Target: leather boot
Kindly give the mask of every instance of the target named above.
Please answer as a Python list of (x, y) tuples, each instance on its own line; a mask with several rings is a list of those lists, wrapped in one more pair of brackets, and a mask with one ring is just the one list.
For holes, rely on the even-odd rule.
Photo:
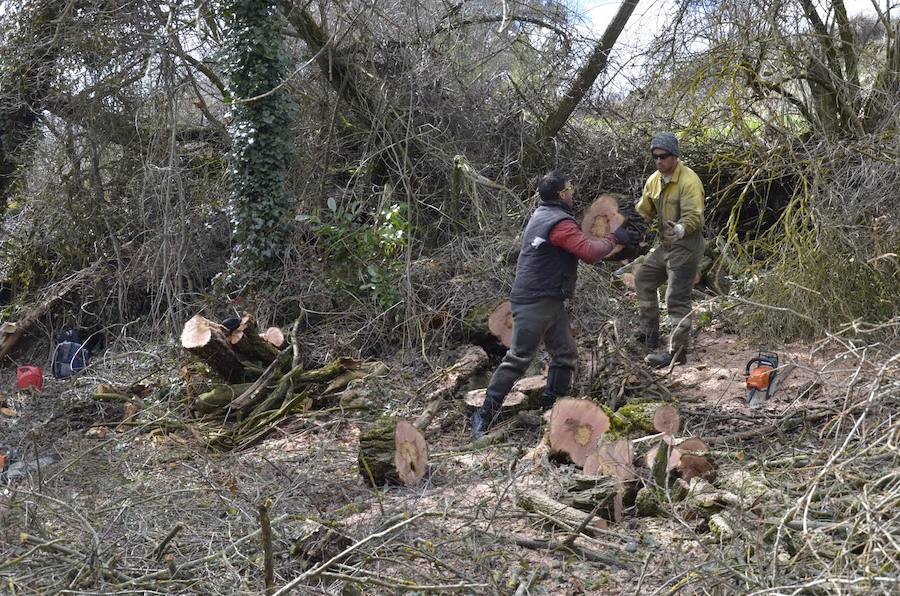
[(557, 398), (569, 394), (572, 375), (572, 369), (554, 366), (549, 369), (547, 379), (547, 385), (542, 395), (540, 404), (541, 410), (545, 411), (553, 407)]
[(654, 368), (664, 368), (670, 366), (673, 360), (674, 360), (676, 364), (685, 364), (687, 360), (687, 351), (684, 349), (680, 349), (672, 352), (666, 351), (655, 352), (646, 356), (644, 360), (649, 365)]
[(488, 392), (482, 405), (473, 414), (471, 420), (471, 436), (473, 440), (480, 438), (490, 427), (496, 420), (498, 416), (504, 400), (505, 396)]

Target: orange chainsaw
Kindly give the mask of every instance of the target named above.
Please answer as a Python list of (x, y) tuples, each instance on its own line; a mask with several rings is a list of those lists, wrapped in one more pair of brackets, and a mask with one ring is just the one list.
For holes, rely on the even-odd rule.
[(757, 356), (753, 358), (747, 363), (745, 372), (747, 393), (747, 404), (754, 408), (759, 406), (774, 393), (780, 380), (778, 372), (779, 359), (777, 354), (770, 352), (764, 352), (760, 351)]

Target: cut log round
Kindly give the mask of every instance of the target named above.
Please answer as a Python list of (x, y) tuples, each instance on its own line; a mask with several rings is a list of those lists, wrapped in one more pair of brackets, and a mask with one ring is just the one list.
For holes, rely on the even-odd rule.
[(552, 410), (550, 421), (549, 441), (552, 452), (567, 455), (577, 466), (584, 466), (587, 457), (593, 452), (597, 450), (597, 442), (600, 437), (609, 427), (609, 418), (597, 404), (589, 400), (566, 398), (557, 401)]
[(706, 457), (687, 453), (683, 453), (680, 458), (679, 462), (675, 469), (683, 480), (688, 481), (693, 478), (699, 476), (707, 477), (714, 469), (713, 465)]
[(280, 350), (284, 348), (286, 344), (284, 334), (280, 328), (272, 326), (274, 327), (269, 327), (263, 332), (258, 335), (272, 345), (278, 350)]
[[(582, 221), (582, 230), (590, 239), (597, 240), (604, 238), (623, 224), (626, 219), (619, 212), (618, 202), (614, 197), (607, 195), (600, 195), (586, 211)], [(612, 256), (621, 251), (623, 247), (618, 244), (607, 256)]]
[(674, 436), (678, 431), (680, 424), (680, 416), (677, 410), (673, 406), (666, 404), (662, 404), (655, 412), (653, 420), (654, 428), (659, 432)]
[(241, 377), (244, 369), (243, 365), (237, 354), (233, 349), (229, 340), (227, 330), (224, 326), (209, 320), (198, 314), (191, 318), (185, 325), (182, 331), (180, 339), (182, 347), (208, 364), (210, 368), (228, 381), (235, 381)]
[(709, 452), (709, 447), (701, 440), (694, 438), (688, 438), (678, 443), (677, 448), (682, 452), (697, 455), (703, 455)]
[(488, 322), (488, 326), (492, 334), (507, 348), (511, 346), (513, 329), (513, 321), (510, 300), (503, 300), (494, 310), (489, 317)]
[(367, 483), (373, 487), (388, 484), (414, 485), (423, 477), (427, 468), (427, 445), (421, 432), (410, 423), (401, 419), (384, 419), (360, 437), (358, 460), (360, 474)]
[[(543, 374), (524, 378), (516, 382), (504, 399), (503, 410), (531, 409), (537, 407), (540, 397), (546, 386), (546, 378)], [(465, 403), (471, 408), (477, 408), (482, 405), (486, 396), (486, 389), (478, 389), (467, 392), (464, 396)]]
[(609, 476), (623, 482), (633, 479), (636, 475), (633, 465), (634, 452), (632, 442), (627, 439), (620, 439), (612, 443), (605, 443), (599, 446), (598, 450), (588, 456), (584, 465), (584, 474)]
[(620, 439), (614, 442), (602, 444), (597, 451), (588, 456), (584, 469), (586, 473), (607, 476), (614, 478), (615, 492), (613, 499), (613, 521), (622, 522), (624, 507), (624, 497), (627, 484), (637, 477), (633, 467), (633, 459), (634, 455), (632, 442), (627, 439)]

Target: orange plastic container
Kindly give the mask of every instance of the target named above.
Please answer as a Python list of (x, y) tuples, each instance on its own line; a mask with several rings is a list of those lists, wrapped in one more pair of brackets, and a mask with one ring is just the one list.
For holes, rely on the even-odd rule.
[(19, 366), (17, 369), (17, 385), (19, 390), (24, 390), (30, 387), (34, 387), (37, 391), (43, 389), (43, 375), (40, 367), (34, 366)]

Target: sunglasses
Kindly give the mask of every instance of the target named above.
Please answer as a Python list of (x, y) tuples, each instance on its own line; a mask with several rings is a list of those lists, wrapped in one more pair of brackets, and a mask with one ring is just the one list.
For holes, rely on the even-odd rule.
[(672, 153), (667, 153), (657, 154), (653, 153), (651, 154), (654, 160), (661, 160), (666, 159), (672, 156)]

